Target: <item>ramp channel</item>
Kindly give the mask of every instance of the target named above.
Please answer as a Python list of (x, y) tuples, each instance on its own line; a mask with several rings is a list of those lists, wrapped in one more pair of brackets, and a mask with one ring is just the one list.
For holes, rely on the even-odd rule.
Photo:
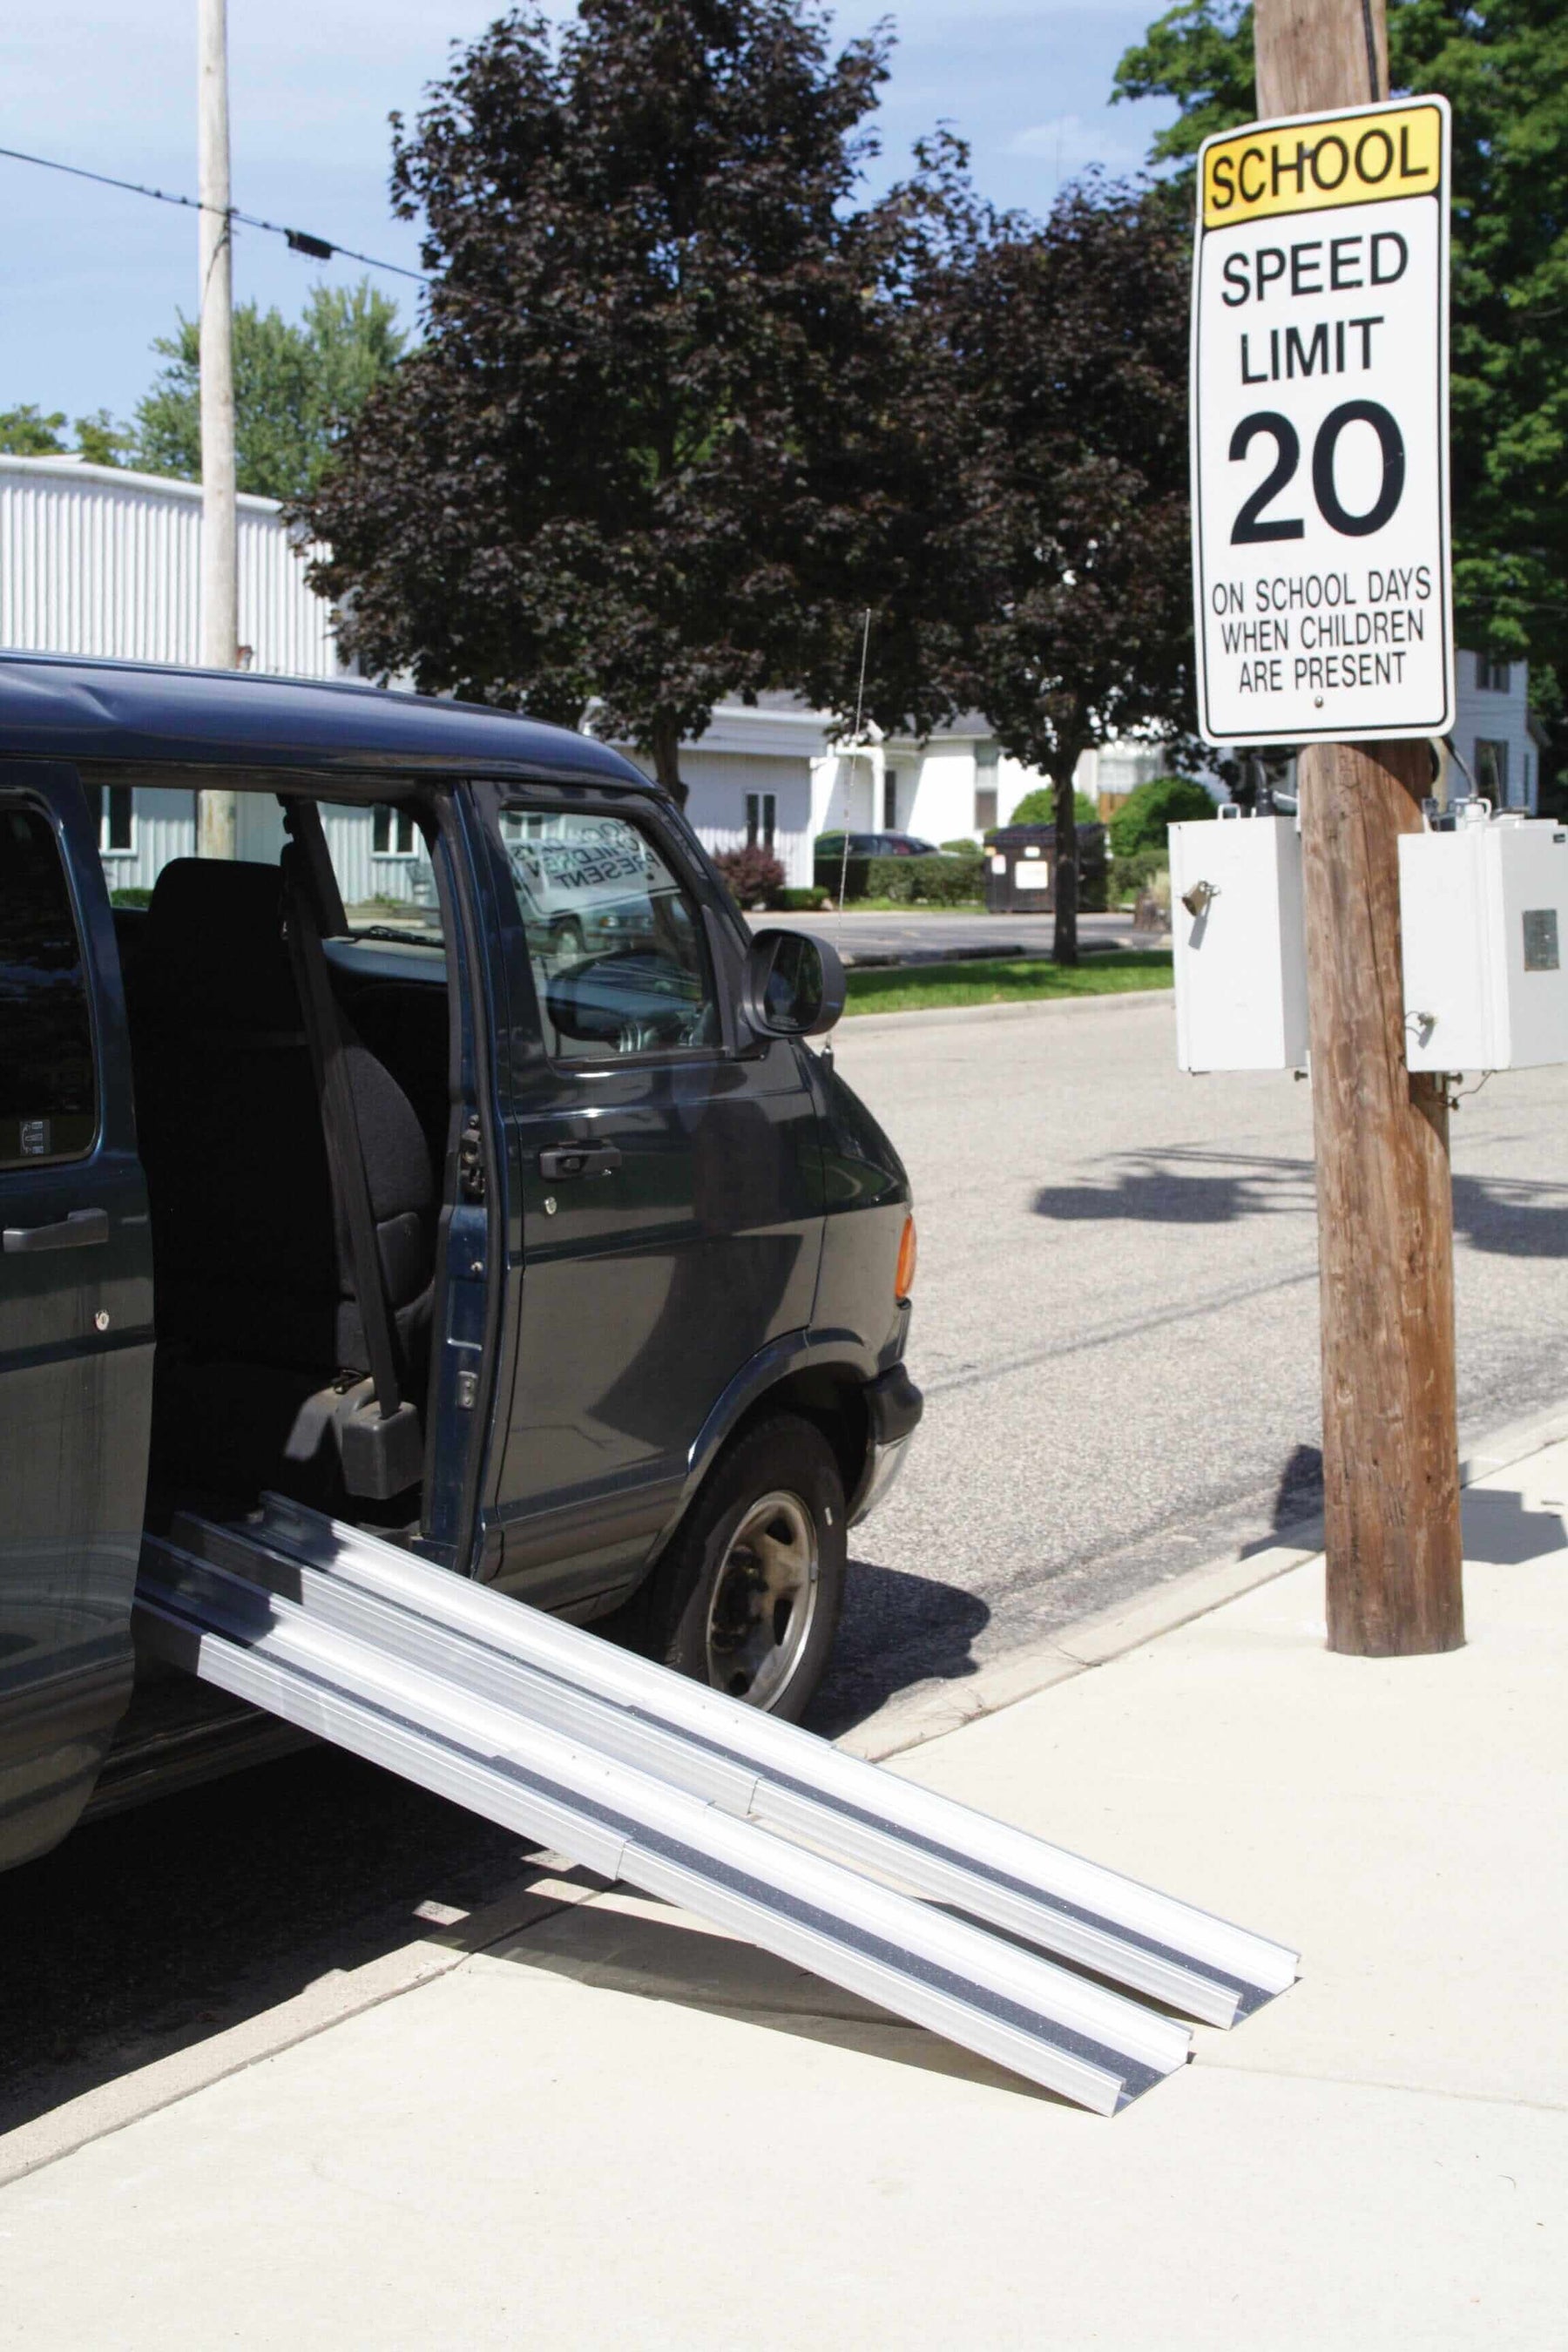
[(150, 1647), (187, 1670), (598, 1871), (677, 1904), (1100, 2113), (1113, 2113), (1185, 2060), (1188, 2029), (1109, 1988), (1115, 1983), (1212, 2024), (1228, 2025), (1294, 1980), (1296, 1954), (840, 1752), (823, 1741), (356, 1529), (270, 1496), (259, 1519), (230, 1527), (186, 1517), (144, 1546), (138, 1593), (140, 1632)]

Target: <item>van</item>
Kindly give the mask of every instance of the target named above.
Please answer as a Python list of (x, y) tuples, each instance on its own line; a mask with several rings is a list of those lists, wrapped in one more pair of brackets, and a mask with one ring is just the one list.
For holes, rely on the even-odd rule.
[(830, 946), (783, 929), (750, 932), (682, 814), (626, 760), (593, 740), (496, 710), (339, 685), (14, 654), (0, 664), (0, 1865), (44, 1852), (79, 1818), (277, 1751), (299, 1734), (136, 1654), (132, 1613), (140, 1543), (186, 1508), (240, 1523), (278, 1493), (363, 1525), (443, 1568), (585, 1623), (758, 1706), (797, 1719), (824, 1672), (843, 1601), (847, 1532), (888, 1489), (921, 1412), (904, 1362), (914, 1256), (908, 1181), (895, 1150), (814, 1040), (842, 1011), (844, 974)]

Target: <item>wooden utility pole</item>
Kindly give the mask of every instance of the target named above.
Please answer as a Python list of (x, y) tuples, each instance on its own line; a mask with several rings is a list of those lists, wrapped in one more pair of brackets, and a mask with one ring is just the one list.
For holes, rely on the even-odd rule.
[[(1329, 1647), (1373, 1657), (1448, 1651), (1464, 1642), (1454, 1330), (1452, 1216), (1446, 1080), (1405, 1069), (1397, 855), (1398, 835), (1420, 829), (1431, 761), (1423, 741), (1307, 746), (1300, 764), (1320, 1244)], [(1384, 0), (1255, 0), (1257, 98), (1259, 119), (1364, 104), (1388, 94)]]
[[(226, 41), (226, 0), (197, 0), (198, 33), (199, 408), (203, 497), (200, 583), (200, 658), (205, 667), (234, 668), (238, 667), (237, 507), (232, 334), (232, 236)], [(237, 800), (231, 792), (203, 792), (199, 800), (198, 845), (200, 855), (232, 858), (237, 855)]]

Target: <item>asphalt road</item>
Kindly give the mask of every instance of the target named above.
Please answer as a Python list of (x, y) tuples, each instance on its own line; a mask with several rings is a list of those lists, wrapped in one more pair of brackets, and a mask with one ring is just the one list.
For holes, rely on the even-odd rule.
[[(1168, 995), (1014, 1012), (869, 1018), (844, 1025), (838, 1064), (900, 1142), (916, 1183), (921, 1259), (910, 1357), (928, 1410), (901, 1486), (858, 1533), (843, 1639), (816, 1722), (837, 1731), (902, 1688), (971, 1675), (978, 1663), (1296, 1518), (1313, 1506), (1318, 1475), (1316, 1284), (1308, 1088), (1280, 1076), (1184, 1078), (1173, 1068), (1172, 1002)], [(320, 1750), (92, 1826), (5, 1883), (9, 1932), (0, 1941), (0, 2129), (417, 1936), (423, 1904), (448, 1916), (500, 1898), (524, 1866), (519, 1841), (342, 1755)], [(1454, 1120), (1462, 1421), (1475, 1433), (1562, 1399), (1568, 1317), (1568, 1068), (1496, 1076)]]
[[(1321, 1496), (1316, 1256), (1309, 1087), (1279, 1074), (1193, 1077), (1176, 1071), (1169, 995), (1024, 1013), (879, 1017), (845, 1024), (835, 1040), (839, 1066), (899, 1142), (914, 1181), (921, 1255), (910, 1358), (928, 1409), (900, 1485), (858, 1535), (861, 1562), (832, 1679), (818, 1702), (825, 1727), (841, 1728), (901, 1686), (972, 1673), (975, 1664), (1311, 1512)], [(1461, 1426), (1472, 1436), (1561, 1398), (1568, 1385), (1568, 1068), (1495, 1076), (1453, 1118)]]
[[(914, 960), (934, 955), (961, 954), (989, 956), (1016, 952), (1045, 954), (1052, 950), (1054, 916), (923, 911), (878, 913), (847, 908), (843, 914), (756, 914), (749, 918), (753, 929), (784, 925), (831, 940), (847, 964), (868, 958)], [(1150, 943), (1133, 931), (1130, 914), (1080, 914), (1080, 939), (1089, 946), (1114, 946)]]

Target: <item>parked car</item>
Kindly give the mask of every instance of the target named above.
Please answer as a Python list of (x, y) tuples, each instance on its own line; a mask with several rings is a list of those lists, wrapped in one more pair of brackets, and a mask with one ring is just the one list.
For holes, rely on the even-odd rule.
[[(849, 835), (848, 854), (851, 857), (892, 856), (900, 857), (952, 855), (932, 843), (906, 833), (883, 831), (872, 833), (853, 833)], [(814, 856), (817, 862), (842, 857), (846, 850), (843, 833), (818, 835), (814, 845)]]
[[(904, 1364), (913, 1257), (909, 1184), (896, 1150), (827, 1059), (808, 1049), (843, 1009), (843, 973), (831, 946), (782, 929), (748, 933), (684, 817), (605, 745), (499, 712), (371, 688), (8, 655), (0, 665), (0, 1864), (44, 1851), (82, 1814), (273, 1751), (300, 1736), (202, 1683), (136, 1670), (131, 1626), (140, 1540), (186, 1507), (236, 1521), (272, 1490), (378, 1530), (437, 1564), (616, 1635), (758, 1707), (797, 1717), (823, 1673), (840, 1611), (848, 1529), (887, 1490), (921, 1411)], [(107, 787), (260, 796), (238, 838), (256, 841), (282, 809), (281, 855), (241, 862), (172, 856), (143, 907), (110, 907), (94, 811)], [(321, 811), (377, 804), (409, 812), (431, 863), (441, 928), (416, 934), (349, 926)]]

